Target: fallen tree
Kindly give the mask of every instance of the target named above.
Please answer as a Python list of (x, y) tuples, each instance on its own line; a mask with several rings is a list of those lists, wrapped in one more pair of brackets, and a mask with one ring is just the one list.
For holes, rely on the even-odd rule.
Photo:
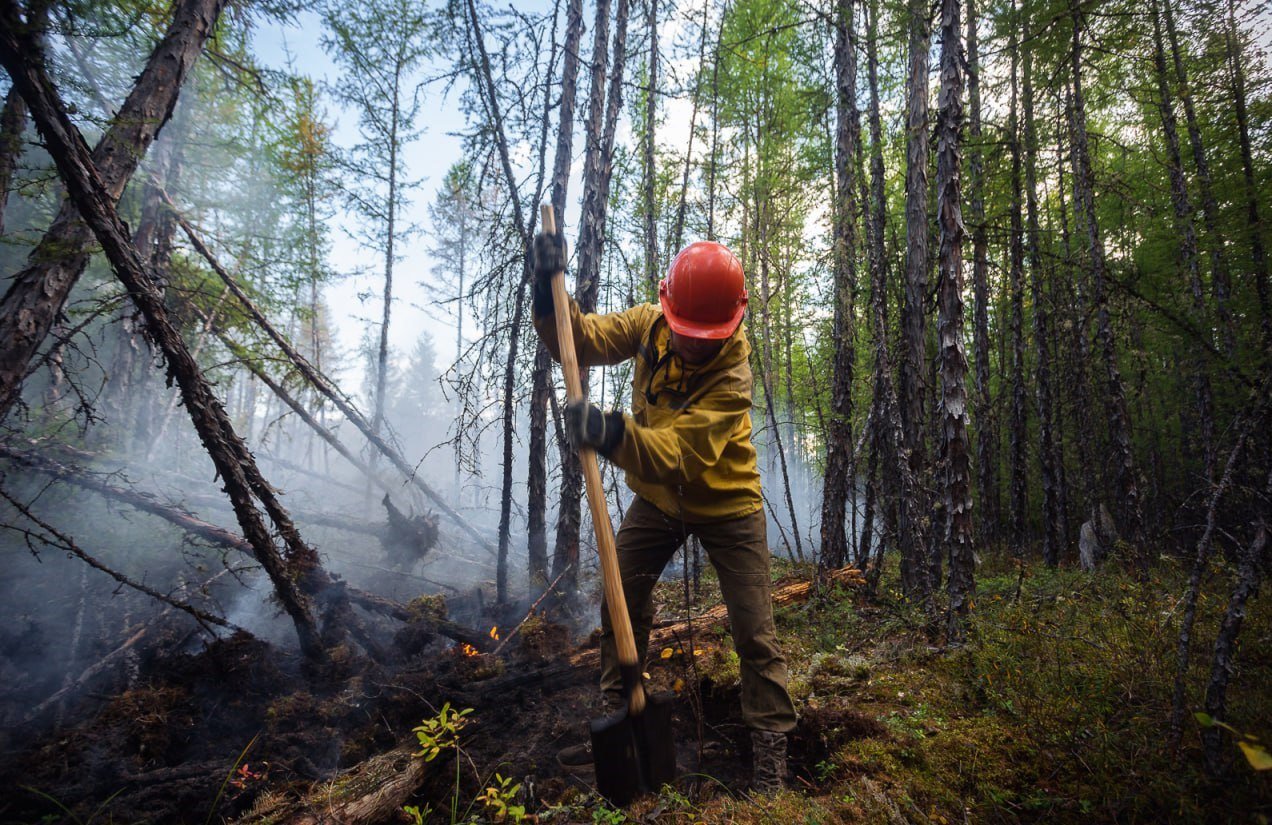
[[(171, 24), (147, 61), (134, 86), (90, 156), (101, 183), (105, 203), (114, 207), (150, 146), (173, 113), (182, 85), (214, 30), (227, 0), (182, 0), (175, 7)], [(63, 203), (47, 232), (29, 256), (27, 266), (12, 277), (0, 306), (0, 409), (0, 420), (6, 415), (18, 397), (27, 368), (54, 325), (70, 293), (89, 261), (94, 234), (81, 215), (74, 195)], [(37, 54), (43, 53), (35, 39), (39, 32), (28, 31), (12, 1), (4, 4), (4, 26), (9, 32), (24, 31), (23, 42)], [(15, 76), (14, 93), (27, 97), (20, 89)]]
[[(419, 477), (414, 466), (404, 458), (400, 452), (385, 440), (329, 378), (303, 356), (270, 322), (228, 271), (222, 266), (194, 228), (164, 193), (165, 200), (194, 249), (205, 259), (254, 320), (287, 357), (307, 383), (334, 404), (337, 408), (402, 475), (437, 505), (440, 510), (484, 548), (494, 555), (497, 551), (478, 530), (450, 506), (448, 502)], [(325, 430), (305, 412), (301, 417), (322, 436)], [(278, 384), (262, 376), (273, 391), (278, 392)], [(336, 442), (324, 436), (324, 440), (336, 448)], [(288, 404), (299, 413), (297, 405)], [(259, 376), (264, 371), (252, 370)], [(344, 451), (340, 451), (347, 458), (351, 457)], [(375, 475), (367, 468), (368, 475)]]
[[(0, 456), (35, 471), (94, 492), (160, 518), (217, 547), (241, 552), (256, 560), (253, 545), (242, 537), (196, 516), (151, 494), (112, 484), (81, 468), (60, 462), (35, 453), (18, 450), (0, 441)], [(422, 622), (438, 633), (457, 642), (468, 644), (480, 650), (489, 649), (492, 640), (485, 634), (423, 610), (353, 587), (341, 582), (340, 586), (350, 601), (368, 611), (408, 623)]]
[[(76, 207), (101, 245), (113, 269), (143, 317), (150, 338), (163, 354), (169, 377), (180, 386), (182, 400), (203, 445), (223, 481), (243, 533), (273, 585), (280, 603), (294, 624), (303, 654), (312, 661), (326, 661), (326, 646), (316, 621), (312, 596), (323, 596), (330, 631), (341, 626), (340, 591), (322, 569), (314, 550), (305, 543), (222, 406), (169, 316), (154, 276), (136, 248), (79, 130), (70, 122), (65, 105), (44, 66), (42, 49), (34, 42), (13, 0), (0, 1), (0, 59), (25, 101)], [(285, 553), (280, 553), (253, 498), (260, 503), (284, 543)]]
[(377, 823), (397, 820), (406, 801), (423, 783), (431, 768), (438, 764), (416, 757), (417, 745), (402, 745), (364, 762), (326, 782), (319, 783), (299, 801), (283, 795), (269, 794), (263, 795), (249, 813), (236, 821), (237, 825), (318, 825), (344, 823)]

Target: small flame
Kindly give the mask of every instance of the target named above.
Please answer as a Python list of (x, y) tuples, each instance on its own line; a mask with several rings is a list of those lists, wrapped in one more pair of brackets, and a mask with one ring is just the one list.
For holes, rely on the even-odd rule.
[(460, 653), (464, 656), (477, 656), (480, 652), (474, 647), (467, 643), (462, 643), (459, 647)]
[(492, 626), (489, 632), (490, 638), (497, 641), (500, 639), (497, 626)]

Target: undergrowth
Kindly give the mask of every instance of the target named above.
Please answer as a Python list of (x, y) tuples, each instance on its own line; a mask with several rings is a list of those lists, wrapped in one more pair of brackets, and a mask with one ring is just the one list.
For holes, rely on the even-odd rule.
[[(1231, 759), (1227, 775), (1213, 779), (1203, 773), (1197, 711), (1209, 673), (1211, 647), (1232, 579), (1222, 572), (1210, 578), (1200, 603), (1188, 684), (1189, 715), (1181, 752), (1168, 753), (1165, 746), (1174, 676), (1180, 602), (1186, 575), (1165, 558), (1148, 581), (1140, 582), (1109, 565), (1095, 574), (1027, 565), (1017, 598), (1018, 568), (981, 569), (967, 644), (946, 650), (927, 636), (923, 614), (886, 588), (872, 604), (845, 590), (777, 611), (778, 624), (790, 665), (791, 689), (815, 743), (803, 745), (819, 757), (802, 767), (793, 792), (756, 803), (720, 796), (697, 807), (668, 805), (660, 821), (811, 822), (1267, 822), (1272, 820), (1272, 771), (1255, 772), (1232, 741), (1226, 741)], [(1251, 602), (1229, 695), (1229, 723), (1267, 742), (1272, 738), (1272, 610), (1266, 597)], [(887, 571), (882, 580), (896, 581), (895, 571)]]

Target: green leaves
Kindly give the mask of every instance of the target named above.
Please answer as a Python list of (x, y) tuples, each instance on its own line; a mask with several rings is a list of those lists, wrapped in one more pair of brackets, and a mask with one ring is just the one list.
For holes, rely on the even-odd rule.
[(1231, 733), (1237, 740), (1236, 744), (1252, 768), (1256, 771), (1272, 770), (1272, 754), (1259, 741), (1258, 737), (1249, 733), (1244, 733), (1204, 712), (1197, 711), (1192, 715), (1203, 728), (1221, 728)]
[(447, 701), (435, 717), (423, 720), (421, 725), (411, 729), (416, 735), (421, 748), (415, 755), (421, 756), (427, 761), (431, 761), (437, 757), (443, 749), (458, 748), (459, 733), (469, 721), (465, 718), (474, 711), (470, 707), (456, 712)]

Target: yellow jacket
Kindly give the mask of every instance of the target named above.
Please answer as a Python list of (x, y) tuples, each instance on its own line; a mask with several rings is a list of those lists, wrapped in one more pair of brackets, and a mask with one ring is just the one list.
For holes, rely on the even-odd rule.
[[(609, 458), (625, 471), (628, 486), (668, 516), (694, 523), (717, 521), (749, 515), (763, 507), (755, 449), (751, 441), (752, 372), (749, 365), (750, 345), (742, 324), (711, 361), (691, 368), (669, 350), (670, 332), (658, 306), (646, 303), (612, 314), (583, 314), (571, 298), (570, 313), (579, 367), (619, 363), (634, 357), (631, 414), (624, 413), (625, 437)], [(560, 358), (554, 317), (536, 317), (534, 326), (554, 358)]]

